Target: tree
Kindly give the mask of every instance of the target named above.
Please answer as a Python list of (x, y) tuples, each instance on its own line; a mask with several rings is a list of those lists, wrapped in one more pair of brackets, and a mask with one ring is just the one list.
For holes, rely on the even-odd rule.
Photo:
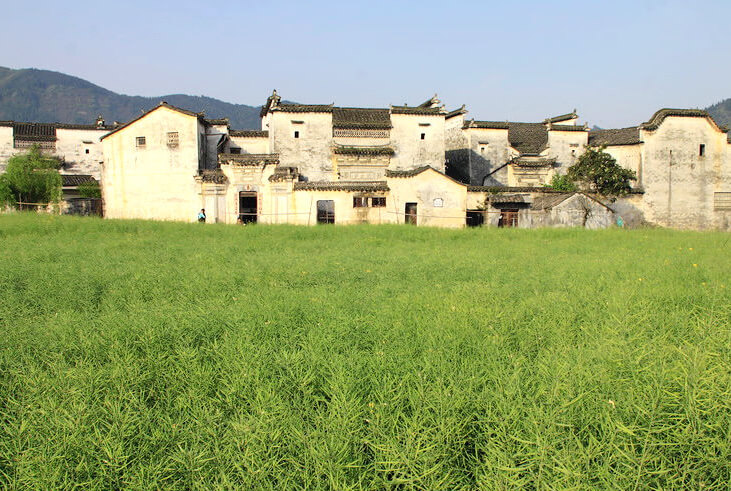
[(544, 186), (558, 191), (562, 191), (569, 192), (576, 191), (576, 184), (566, 175), (554, 174), (551, 180), (550, 184)]
[(60, 164), (58, 158), (43, 156), (38, 146), (33, 146), (26, 153), (15, 155), (9, 159), (5, 173), (0, 176), (0, 201), (7, 205), (17, 206), (21, 209), (32, 209), (36, 207), (36, 203), (56, 203), (61, 199), (62, 179), (58, 171)]
[(618, 165), (613, 157), (604, 151), (605, 147), (593, 148), (587, 147), (585, 152), (579, 157), (577, 163), (568, 168), (567, 175), (571, 181), (576, 182), (589, 191), (608, 197), (624, 196), (632, 190), (630, 182), (637, 179), (635, 172), (624, 168)]

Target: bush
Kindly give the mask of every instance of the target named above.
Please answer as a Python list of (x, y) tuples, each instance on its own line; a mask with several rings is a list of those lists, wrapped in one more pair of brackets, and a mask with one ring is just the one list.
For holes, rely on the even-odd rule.
[(0, 200), (7, 205), (17, 206), (21, 209), (28, 208), (34, 208), (41, 204), (57, 203), (61, 199), (62, 179), (58, 171), (60, 163), (57, 158), (44, 156), (37, 146), (33, 146), (25, 153), (15, 155), (9, 159), (6, 171), (0, 178)]
[(82, 198), (101, 198), (101, 190), (100, 186), (98, 182), (94, 181), (95, 182), (86, 182), (79, 185), (78, 188), (79, 193)]
[(544, 187), (560, 191), (572, 192), (577, 190), (576, 184), (566, 175), (554, 174), (550, 183)]

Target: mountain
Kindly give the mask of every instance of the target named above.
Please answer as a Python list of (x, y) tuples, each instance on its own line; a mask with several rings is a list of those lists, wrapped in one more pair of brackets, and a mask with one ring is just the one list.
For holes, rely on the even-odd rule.
[(13, 69), (0, 67), (0, 120), (9, 120), (33, 122), (58, 122), (84, 124), (92, 124), (100, 113), (108, 123), (115, 121), (126, 122), (140, 115), (142, 110), (147, 110), (155, 106), (162, 100), (179, 107), (196, 112), (205, 112), (207, 118), (219, 118), (228, 117), (232, 129), (260, 129), (259, 115), (260, 107), (227, 103), (210, 97), (176, 94), (153, 97), (130, 96), (115, 93), (79, 78), (53, 71), (34, 69)]
[(731, 99), (727, 99), (722, 101), (707, 108), (706, 109), (711, 115), (718, 124), (724, 126), (731, 127)]

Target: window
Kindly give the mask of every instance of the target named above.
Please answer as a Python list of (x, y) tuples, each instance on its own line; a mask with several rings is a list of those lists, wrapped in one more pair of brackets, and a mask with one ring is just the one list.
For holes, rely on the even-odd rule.
[(714, 192), (714, 210), (731, 210), (731, 192)]
[(294, 131), (294, 138), (297, 139), (299, 138), (299, 131)]
[(177, 148), (179, 144), (179, 136), (178, 132), (168, 132), (167, 135), (167, 143), (168, 147), (173, 148)]
[(386, 205), (386, 197), (374, 197), (372, 198), (371, 199), (371, 206), (374, 207), (385, 207)]
[(705, 144), (700, 144), (699, 151), (699, 156), (703, 157), (705, 154)]
[(356, 208), (367, 207), (368, 205), (368, 198), (366, 197), (353, 197), (353, 207)]
[(140, 137), (136, 137), (136, 146), (139, 147), (145, 147), (146, 145), (146, 137), (142, 136)]
[(335, 220), (334, 201), (332, 200), (317, 200), (317, 223), (328, 224), (334, 224)]
[(89, 148), (85, 149), (85, 154), (89, 154), (89, 149), (87, 149)]
[(426, 134), (425, 133), (421, 133), (420, 138), (421, 140), (425, 140), (425, 139)]
[(440, 207), (440, 208), (444, 206), (444, 200), (441, 198), (435, 198), (433, 201), (433, 206), (436, 207)]
[(481, 147), (480, 148), (480, 152), (483, 153), (484, 153), (485, 149), (485, 147), (483, 146)]
[(241, 148), (233, 147), (230, 148), (230, 153), (233, 154), (241, 154)]

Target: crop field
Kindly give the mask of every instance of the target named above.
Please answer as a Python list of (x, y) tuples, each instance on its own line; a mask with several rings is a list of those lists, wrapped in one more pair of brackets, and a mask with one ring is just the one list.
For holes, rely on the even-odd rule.
[(306, 227), (198, 225), (15, 214), (0, 216), (0, 489), (728, 489), (731, 477), (731, 234), (658, 230), (442, 230), (400, 226)]

